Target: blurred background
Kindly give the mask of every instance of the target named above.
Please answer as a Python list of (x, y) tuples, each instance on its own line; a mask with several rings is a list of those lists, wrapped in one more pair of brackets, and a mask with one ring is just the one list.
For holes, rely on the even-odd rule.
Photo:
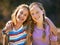
[[(45, 9), (47, 17), (49, 17), (58, 29), (59, 30), (60, 30), (60, 0), (0, 0), (0, 45), (2, 45), (2, 38), (1, 34), (2, 32), (1, 31), (2, 29), (5, 25), (7, 21), (11, 19), (11, 15), (17, 6), (23, 3), (28, 4), (28, 5), (32, 3), (33, 2), (41, 2), (43, 5)], [(58, 40), (60, 41), (60, 33), (58, 33)], [(59, 32), (60, 31), (58, 31), (58, 32)], [(59, 43), (60, 43), (60, 42), (59, 42)]]

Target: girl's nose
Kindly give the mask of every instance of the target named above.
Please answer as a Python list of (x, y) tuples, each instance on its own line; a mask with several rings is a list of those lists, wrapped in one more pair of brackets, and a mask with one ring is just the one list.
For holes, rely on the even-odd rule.
[(20, 16), (23, 17), (23, 15)]

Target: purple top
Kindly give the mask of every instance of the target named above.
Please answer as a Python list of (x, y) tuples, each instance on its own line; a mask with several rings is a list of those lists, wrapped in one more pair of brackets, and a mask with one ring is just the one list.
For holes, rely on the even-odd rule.
[(42, 39), (43, 31), (42, 29), (38, 29), (36, 25), (34, 28), (33, 37), (33, 45), (49, 45), (49, 40), (56, 41), (57, 39), (56, 35), (55, 37), (54, 35), (49, 38), (50, 33), (50, 29), (48, 25), (46, 25), (45, 34), (46, 32), (46, 38), (44, 39)]

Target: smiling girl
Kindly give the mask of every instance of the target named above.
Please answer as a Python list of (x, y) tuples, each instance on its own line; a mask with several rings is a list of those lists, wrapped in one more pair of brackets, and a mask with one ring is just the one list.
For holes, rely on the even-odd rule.
[(4, 37), (5, 34), (10, 37), (8, 39), (9, 43), (8, 41), (9, 45), (26, 45), (27, 41), (28, 43), (27, 38), (28, 28), (27, 27), (28, 21), (29, 9), (28, 5), (24, 4), (20, 5), (19, 5), (13, 13), (11, 17), (13, 18), (9, 21), (7, 23), (3, 30), (2, 29), (3, 35), (3, 45), (5, 45), (6, 41), (5, 43), (5, 35)]
[[(33, 22), (32, 27), (33, 25), (32, 32), (33, 30), (32, 35), (32, 36), (33, 42), (32, 40), (32, 45), (57, 45), (56, 41), (57, 43), (57, 34), (55, 25), (54, 25), (48, 17), (46, 17), (45, 11), (42, 4), (37, 2), (33, 2), (35, 3), (30, 4), (29, 9), (30, 7), (30, 13), (33, 20)], [(52, 42), (52, 43), (51, 44), (51, 42)]]

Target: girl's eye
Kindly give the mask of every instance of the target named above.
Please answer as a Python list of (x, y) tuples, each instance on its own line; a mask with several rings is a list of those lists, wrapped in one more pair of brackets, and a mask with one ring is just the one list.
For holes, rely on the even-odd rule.
[(23, 15), (26, 16), (26, 14)]
[(31, 15), (34, 15), (34, 13), (31, 13)]
[(23, 14), (23, 11), (21, 11), (20, 14)]
[(38, 12), (37, 10), (36, 14), (40, 13)]

